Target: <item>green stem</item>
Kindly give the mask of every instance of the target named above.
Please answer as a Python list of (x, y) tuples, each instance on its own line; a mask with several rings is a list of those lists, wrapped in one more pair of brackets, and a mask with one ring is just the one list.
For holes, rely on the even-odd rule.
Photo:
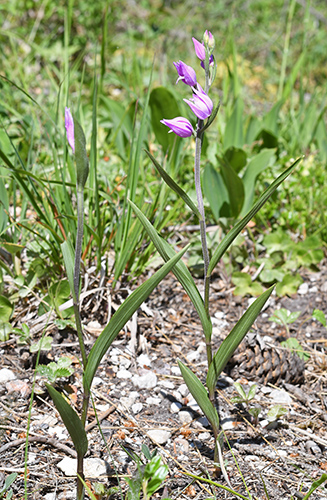
[[(210, 278), (207, 273), (209, 265), (209, 255), (206, 234), (206, 227), (203, 197), (201, 186), (200, 168), (201, 152), (203, 136), (201, 130), (203, 126), (203, 120), (198, 119), (195, 145), (195, 164), (194, 168), (195, 176), (195, 184), (198, 207), (201, 216), (200, 223), (200, 231), (202, 250), (204, 265), (204, 304), (206, 313), (209, 319), (209, 300)], [(210, 366), (212, 359), (212, 350), (211, 341), (207, 340), (206, 345), (208, 367)]]
[(78, 218), (77, 225), (76, 246), (75, 251), (74, 278), (74, 295), (73, 299), (74, 303), (74, 312), (75, 316), (78, 339), (82, 357), (83, 366), (84, 370), (86, 368), (87, 360), (86, 352), (84, 342), (82, 326), (80, 314), (79, 289), (80, 277), (81, 254), (82, 250), (83, 228), (84, 202), (83, 189), (77, 188), (77, 214)]
[(83, 468), (84, 470), (84, 463), (83, 465), (84, 460), (84, 456), (79, 454), (77, 456), (77, 500), (84, 500), (84, 496), (85, 492), (83, 481), (84, 481), (84, 473)]

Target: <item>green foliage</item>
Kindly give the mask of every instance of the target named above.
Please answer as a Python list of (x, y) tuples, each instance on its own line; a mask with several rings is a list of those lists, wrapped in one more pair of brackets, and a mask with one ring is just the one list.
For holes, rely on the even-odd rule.
[(244, 403), (248, 405), (250, 401), (254, 399), (256, 392), (257, 388), (257, 384), (252, 384), (247, 394), (244, 389), (240, 383), (235, 381), (234, 386), (235, 388), (239, 394), (239, 396), (233, 398), (230, 400), (234, 403)]
[[(43, 301), (39, 307), (38, 314), (41, 315), (51, 310), (49, 308), (54, 308), (57, 313), (59, 317), (65, 318), (69, 318), (73, 312), (73, 308), (71, 307), (62, 311), (60, 307), (61, 306), (70, 299), (71, 290), (70, 289), (70, 285), (68, 280), (63, 280), (58, 283), (54, 283), (50, 286), (48, 290), (48, 294), (44, 297)], [(49, 304), (49, 306), (46, 305)]]
[(56, 362), (51, 362), (45, 366), (41, 364), (37, 366), (36, 371), (42, 376), (47, 378), (50, 383), (55, 383), (58, 379), (63, 378), (69, 377), (74, 373), (74, 369), (71, 365), (73, 360), (67, 357), (62, 357)]
[(287, 348), (292, 352), (296, 353), (299, 357), (305, 361), (308, 361), (310, 358), (310, 354), (305, 351), (299, 342), (296, 338), (291, 337), (286, 340), (281, 342), (282, 346)]
[(3, 487), (0, 490), (0, 499), (10, 500), (13, 496), (13, 492), (10, 488), (13, 483), (17, 477), (19, 475), (16, 473), (12, 473), (6, 477), (4, 483)]
[(278, 405), (274, 405), (268, 412), (267, 415), (267, 419), (270, 423), (275, 421), (279, 419), (281, 417), (288, 413), (288, 410), (284, 407), (280, 405), (276, 404)]
[(301, 314), (301, 311), (296, 311), (292, 312), (284, 308), (282, 308), (274, 311), (273, 315), (269, 318), (269, 321), (276, 322), (274, 323), (284, 326), (287, 330), (289, 334), (288, 326), (287, 325), (295, 322)]
[(263, 290), (262, 286), (258, 283), (251, 280), (251, 276), (245, 273), (241, 272), (236, 272), (232, 274), (232, 281), (235, 286), (233, 293), (235, 295), (245, 296), (246, 295), (256, 296), (262, 294)]
[(312, 318), (317, 320), (318, 321), (324, 326), (326, 327), (327, 323), (325, 314), (321, 310), (317, 309), (315, 309), (312, 314)]
[(51, 349), (51, 345), (53, 341), (53, 338), (49, 336), (45, 336), (47, 337), (42, 337), (39, 341), (35, 343), (30, 346), (30, 352), (33, 353), (40, 351), (50, 351)]

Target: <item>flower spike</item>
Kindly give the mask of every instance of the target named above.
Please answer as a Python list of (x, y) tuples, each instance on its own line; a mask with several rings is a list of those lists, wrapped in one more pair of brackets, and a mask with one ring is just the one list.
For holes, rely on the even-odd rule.
[(197, 83), (196, 74), (194, 70), (191, 66), (186, 65), (184, 62), (180, 61), (179, 62), (175, 62), (173, 63), (177, 71), (179, 76), (176, 83), (181, 80), (187, 85), (191, 86), (195, 86)]
[(199, 119), (203, 120), (207, 118), (211, 115), (213, 108), (213, 103), (209, 96), (205, 93), (198, 83), (198, 89), (200, 90), (193, 89), (194, 94), (193, 95), (193, 99), (188, 100), (184, 98), (184, 100), (190, 107), (194, 113)]

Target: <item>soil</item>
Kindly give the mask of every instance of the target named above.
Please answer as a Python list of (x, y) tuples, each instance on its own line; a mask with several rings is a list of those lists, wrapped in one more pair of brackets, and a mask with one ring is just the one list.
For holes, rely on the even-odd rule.
[[(223, 476), (218, 477), (213, 461), (213, 436), (206, 420), (190, 395), (178, 370), (177, 359), (182, 359), (204, 382), (206, 371), (206, 353), (199, 320), (190, 300), (171, 273), (158, 287), (113, 343), (97, 372), (93, 387), (93, 404), (97, 411), (98, 425), (92, 406), (88, 418), (89, 449), (85, 458), (104, 459), (107, 463), (105, 474), (86, 478), (92, 489), (97, 481), (109, 488), (118, 485), (117, 477), (136, 477), (138, 469), (132, 454), (142, 457), (141, 447), (145, 444), (153, 451), (156, 447), (170, 470), (165, 485), (153, 498), (231, 499), (235, 497), (232, 493), (190, 476), (192, 474), (228, 486)], [(224, 434), (223, 459), (231, 487), (246, 497), (261, 500), (302, 499), (314, 482), (327, 472), (327, 360), (324, 350), (327, 345), (326, 329), (311, 317), (312, 311), (317, 308), (327, 313), (327, 268), (324, 264), (318, 273), (302, 272), (305, 285), (296, 296), (280, 298), (274, 295), (252, 327), (252, 339), (269, 352), (280, 349), (280, 340), (286, 340), (288, 332), (268, 319), (276, 308), (282, 307), (303, 313), (290, 327), (290, 333), (310, 356), (304, 364), (299, 364), (300, 378), (292, 377), (285, 383), (285, 372), (273, 380), (266, 376), (272, 370), (242, 369), (242, 355), (234, 366), (232, 376), (227, 367), (217, 384), (217, 403)], [(12, 486), (14, 499), (23, 498), (25, 486), (28, 499), (75, 498), (75, 478), (64, 473), (58, 465), (66, 457), (72, 458), (76, 455), (73, 446), (45, 388), (44, 379), (35, 373), (36, 355), (30, 353), (28, 346), (18, 345), (18, 337), (10, 337), (9, 341), (0, 344), (2, 368), (8, 368), (17, 378), (0, 385), (0, 484), (12, 472), (19, 473)], [(52, 350), (41, 354), (40, 362), (47, 363), (66, 355), (72, 359), (75, 372), (69, 379), (61, 379), (55, 384), (77, 409), (81, 408), (82, 375), (76, 333), (70, 328), (59, 330), (52, 317), (37, 318), (38, 303), (29, 301), (16, 308), (15, 327), (24, 322), (29, 325), (33, 342), (37, 341), (44, 331), (53, 337)], [(130, 292), (127, 287), (110, 291), (110, 286), (100, 289), (94, 280), (93, 292), (84, 299), (82, 309), (87, 348), (89, 349), (114, 311)], [(214, 325), (213, 344), (217, 348), (248, 306), (249, 298), (234, 297), (229, 283), (214, 276), (210, 305)], [(249, 404), (231, 402), (237, 393), (233, 384), (240, 381), (246, 392), (254, 381), (257, 385), (255, 397)], [(270, 423), (267, 418), (268, 411), (280, 402), (286, 413)], [(323, 485), (312, 494), (311, 499), (327, 499), (327, 492)], [(257, 420), (249, 413), (255, 406), (261, 409)], [(27, 464), (25, 469), (26, 434), (29, 425)], [(239, 347), (245, 358), (249, 346), (245, 342)], [(167, 431), (160, 439), (154, 430)], [(126, 492), (126, 482), (121, 479), (121, 489)], [(111, 498), (121, 498), (119, 491)], [(24, 473), (27, 477), (24, 487)]]

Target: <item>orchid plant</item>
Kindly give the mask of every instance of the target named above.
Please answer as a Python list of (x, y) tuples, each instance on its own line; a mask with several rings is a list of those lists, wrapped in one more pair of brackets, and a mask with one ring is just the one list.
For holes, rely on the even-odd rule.
[(88, 178), (89, 168), (84, 132), (79, 122), (67, 107), (65, 111), (65, 123), (68, 142), (75, 156), (76, 168), (77, 212), (77, 232), (75, 250), (68, 238), (62, 245), (63, 257), (73, 299), (76, 327), (81, 354), (83, 373), (83, 396), (81, 412), (76, 411), (52, 385), (47, 384), (48, 391), (73, 441), (77, 455), (77, 500), (83, 500), (85, 495), (84, 486), (84, 457), (89, 447), (86, 432), (87, 416), (91, 393), (92, 382), (99, 364), (114, 340), (126, 323), (171, 269), (188, 294), (198, 313), (206, 343), (207, 367), (206, 385), (182, 362), (178, 361), (181, 372), (190, 391), (211, 424), (215, 440), (215, 463), (222, 462), (219, 440), (220, 430), (219, 417), (215, 399), (215, 388), (218, 377), (235, 350), (248, 331), (272, 292), (273, 287), (263, 293), (249, 308), (223, 342), (217, 352), (213, 353), (211, 344), (212, 326), (209, 308), (210, 277), (217, 264), (232, 242), (268, 199), (278, 186), (291, 172), (297, 161), (276, 179), (262, 195), (253, 207), (235, 226), (220, 243), (210, 259), (207, 244), (204, 205), (201, 186), (201, 149), (204, 133), (213, 122), (219, 109), (219, 105), (215, 108), (208, 94), (215, 78), (216, 70), (214, 55), (215, 40), (211, 33), (206, 31), (201, 43), (193, 37), (194, 48), (204, 74), (204, 90), (198, 82), (195, 70), (181, 61), (174, 63), (178, 76), (177, 82), (181, 81), (192, 90), (192, 97), (184, 100), (189, 106), (197, 119), (195, 127), (185, 117), (177, 117), (171, 120), (162, 119), (162, 124), (169, 127), (171, 132), (185, 138), (193, 136), (195, 140), (195, 183), (197, 198), (197, 207), (186, 193), (167, 173), (151, 154), (146, 152), (159, 173), (168, 186), (180, 196), (199, 220), (204, 264), (204, 296), (202, 297), (188, 269), (181, 259), (189, 245), (178, 253), (163, 239), (138, 207), (130, 201), (132, 207), (165, 263), (154, 275), (136, 289), (121, 305), (97, 339), (88, 355), (85, 347), (79, 300), (80, 286), (81, 253), (83, 240), (84, 188)]

